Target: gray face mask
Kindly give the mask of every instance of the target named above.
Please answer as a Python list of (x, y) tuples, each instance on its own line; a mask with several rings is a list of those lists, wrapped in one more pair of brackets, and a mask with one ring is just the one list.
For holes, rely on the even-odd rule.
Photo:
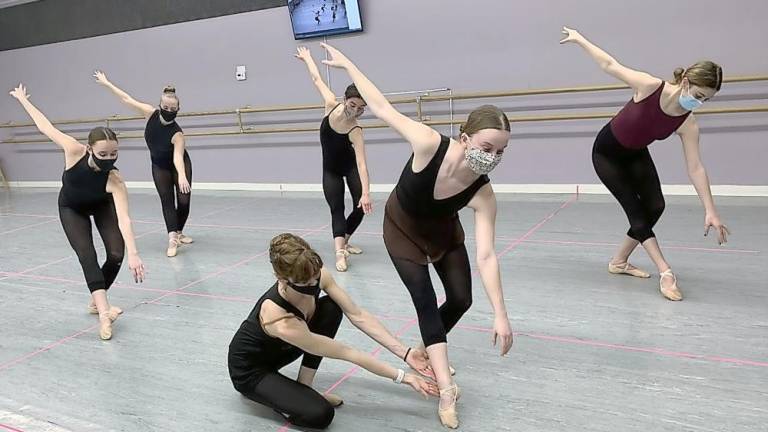
[(465, 150), (465, 158), (471, 170), (478, 175), (484, 175), (490, 173), (501, 161), (503, 155), (498, 153), (494, 154), (488, 153), (476, 148), (471, 148), (468, 146)]

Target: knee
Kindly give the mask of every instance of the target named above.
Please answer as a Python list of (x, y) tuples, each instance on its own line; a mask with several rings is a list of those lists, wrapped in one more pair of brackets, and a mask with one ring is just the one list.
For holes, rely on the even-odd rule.
[(648, 210), (649, 214), (652, 218), (655, 221), (659, 219), (663, 213), (665, 209), (665, 201), (662, 196), (660, 199), (656, 200), (650, 205)]
[(119, 265), (121, 264), (124, 258), (124, 251), (122, 250), (112, 250), (107, 252), (107, 254), (106, 258), (107, 262), (114, 264)]
[(322, 403), (308, 408), (307, 412), (301, 416), (301, 425), (312, 428), (323, 429), (327, 428), (331, 423), (335, 414), (334, 408), (323, 398)]

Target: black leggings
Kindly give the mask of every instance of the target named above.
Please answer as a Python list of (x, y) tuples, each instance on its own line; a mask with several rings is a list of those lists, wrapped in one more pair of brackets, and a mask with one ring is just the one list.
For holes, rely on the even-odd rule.
[(399, 275), (409, 292), (416, 310), (422, 339), (425, 346), (447, 342), (446, 334), (453, 328), (467, 310), (471, 307), (472, 301), (471, 272), (466, 248), (463, 244), (448, 252), (439, 261), (432, 263), (445, 289), (446, 301), (438, 308), (436, 295), (430, 277), (427, 265), (419, 264), (406, 259), (390, 257)]
[[(243, 395), (256, 402), (268, 406), (280, 414), (293, 424), (301, 427), (320, 428), (327, 428), (333, 419), (335, 412), (333, 407), (322, 395), (312, 388), (280, 374), (277, 370), (296, 360), (299, 356), (303, 355), (302, 366), (316, 370), (320, 365), (322, 358), (296, 349), (287, 351), (277, 362), (277, 367), (275, 371), (264, 374), (252, 390), (238, 389)], [(308, 325), (310, 332), (332, 338), (334, 338), (342, 320), (342, 310), (330, 297), (326, 296), (318, 300), (315, 313)]]
[(623, 147), (613, 135), (609, 123), (599, 133), (594, 143), (592, 155), (593, 165), (598, 176), (602, 182), (619, 202), (627, 216), (630, 226), (627, 235), (641, 243), (656, 236), (652, 229), (661, 216), (665, 208), (665, 203), (657, 171), (647, 148), (636, 150)]
[[(68, 240), (79, 260), (90, 292), (103, 289), (109, 289), (119, 272), (124, 256), (124, 241), (118, 225), (118, 221), (112, 197), (102, 202), (85, 208), (75, 208), (64, 206), (59, 207), (60, 220)], [(106, 252), (106, 261), (100, 268), (93, 241), (90, 215), (93, 216), (95, 224), (104, 244)]]
[[(152, 163), (152, 174), (155, 185), (160, 198), (164, 219), (168, 233), (182, 231), (189, 216), (191, 193), (181, 193), (178, 186), (178, 174), (174, 165), (169, 168), (164, 168)], [(185, 151), (184, 160), (185, 170), (187, 179), (191, 186), (192, 182), (192, 173), (191, 160)]]
[[(357, 166), (353, 165), (345, 174), (340, 174), (333, 170), (326, 168), (323, 171), (323, 191), (331, 212), (333, 237), (345, 237), (345, 235), (352, 235), (361, 223), (364, 215), (363, 209), (358, 207), (359, 202), (362, 195), (362, 186)], [(345, 218), (344, 187), (344, 177), (346, 177), (347, 185), (350, 191), (352, 197), (353, 209), (349, 216)]]

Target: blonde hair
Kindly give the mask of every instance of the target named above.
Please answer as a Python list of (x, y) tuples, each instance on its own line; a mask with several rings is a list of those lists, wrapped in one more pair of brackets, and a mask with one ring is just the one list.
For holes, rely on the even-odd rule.
[(280, 278), (292, 281), (296, 283), (302, 283), (310, 281), (317, 276), (323, 265), (322, 259), (320, 257), (305, 240), (291, 233), (283, 233), (276, 236), (271, 240), (269, 250), (269, 258), (275, 274)]
[(163, 92), (161, 98), (166, 97), (175, 100), (178, 105), (179, 101), (178, 97), (176, 94), (176, 90), (174, 86), (172, 85), (167, 85), (163, 88)]
[(502, 110), (493, 105), (483, 105), (473, 110), (469, 115), (466, 122), (461, 125), (460, 129), (460, 133), (465, 133), (470, 136), (482, 129), (493, 129), (510, 131), (510, 123), (508, 118)]
[(684, 78), (687, 78), (690, 84), (700, 87), (713, 89), (719, 91), (721, 87), (723, 76), (722, 67), (711, 61), (700, 61), (691, 66), (686, 69), (680, 68), (675, 69), (672, 84), (680, 84)]

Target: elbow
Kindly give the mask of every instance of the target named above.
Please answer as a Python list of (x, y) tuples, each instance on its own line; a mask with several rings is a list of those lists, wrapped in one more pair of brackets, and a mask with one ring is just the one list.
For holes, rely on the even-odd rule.
[(493, 251), (489, 251), (485, 252), (479, 252), (476, 259), (476, 262), (479, 268), (483, 268), (489, 264), (497, 261), (497, 257)]
[(706, 172), (704, 167), (701, 163), (697, 163), (688, 167), (687, 171), (689, 178), (693, 180), (699, 178), (700, 178), (706, 175)]
[(609, 73), (615, 69), (619, 66), (618, 61), (617, 63), (615, 59), (609, 57), (609, 58), (600, 61), (599, 64), (600, 67), (604, 72)]

